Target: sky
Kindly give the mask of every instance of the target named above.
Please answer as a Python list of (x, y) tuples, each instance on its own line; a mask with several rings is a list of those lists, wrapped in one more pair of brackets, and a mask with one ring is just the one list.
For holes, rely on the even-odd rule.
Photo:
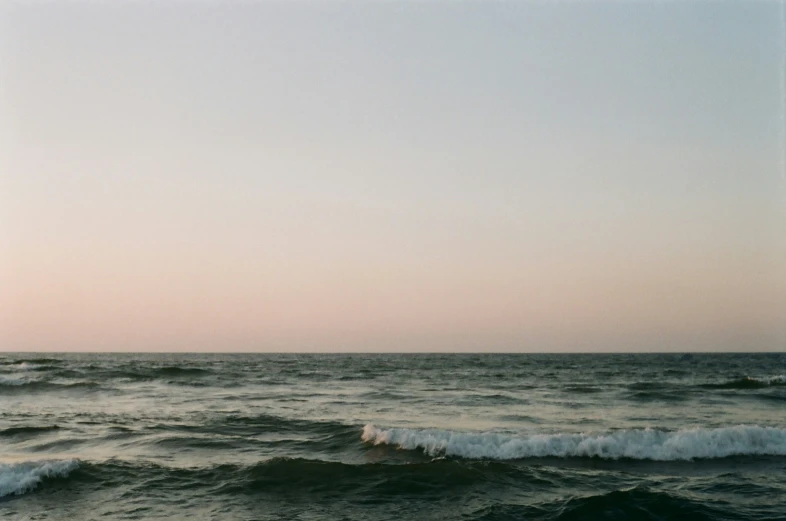
[(734, 1), (535, 2), (294, 0), (290, 1), (0, 2), (0, 351), (619, 351), (786, 351), (786, 30), (784, 2)]

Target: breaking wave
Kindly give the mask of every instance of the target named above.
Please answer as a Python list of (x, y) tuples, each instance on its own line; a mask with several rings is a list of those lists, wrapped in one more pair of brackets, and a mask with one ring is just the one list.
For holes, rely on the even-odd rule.
[(786, 386), (786, 375), (777, 375), (775, 376), (754, 378), (749, 376), (717, 384), (706, 384), (701, 387), (709, 389), (757, 389), (778, 386)]
[(363, 429), (362, 441), (376, 445), (385, 444), (408, 450), (420, 450), (431, 456), (451, 456), (473, 459), (509, 460), (541, 457), (623, 459), (669, 461), (722, 458), (731, 456), (754, 455), (786, 456), (786, 429), (748, 425), (708, 429), (687, 429), (670, 432), (656, 429), (624, 430), (603, 433), (514, 435), (495, 433), (473, 433), (431, 429), (383, 429), (368, 423)]
[(35, 381), (26, 376), (12, 375), (0, 375), (0, 387), (11, 387), (22, 386), (30, 383)]
[(69, 460), (57, 460), (29, 461), (11, 464), (0, 464), (0, 497), (12, 495), (20, 495), (35, 489), (43, 480), (58, 477), (65, 477), (80, 465), (74, 458)]

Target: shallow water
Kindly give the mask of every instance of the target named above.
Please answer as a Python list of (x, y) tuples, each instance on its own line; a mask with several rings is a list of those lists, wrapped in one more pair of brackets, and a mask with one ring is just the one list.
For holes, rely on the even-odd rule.
[(641, 519), (786, 520), (786, 354), (650, 355), (280, 355), (0, 354), (0, 517), (23, 519), (218, 519), (223, 520), (432, 519), (436, 520), (553, 519)]

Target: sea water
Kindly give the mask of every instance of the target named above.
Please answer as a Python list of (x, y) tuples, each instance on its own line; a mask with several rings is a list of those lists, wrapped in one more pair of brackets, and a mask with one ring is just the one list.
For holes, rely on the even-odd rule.
[(151, 519), (280, 520), (560, 520), (587, 519), (786, 520), (786, 354), (770, 354), (140, 354), (0, 354), (0, 517), (23, 520), (144, 520)]

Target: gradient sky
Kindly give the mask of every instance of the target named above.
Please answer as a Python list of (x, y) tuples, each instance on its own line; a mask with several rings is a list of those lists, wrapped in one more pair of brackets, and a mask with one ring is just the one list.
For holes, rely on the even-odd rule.
[(431, 351), (650, 351), (657, 350), (782, 351), (786, 349), (786, 179), (784, 175), (784, 6), (776, 2), (323, 2), (1, 2), (0, 24), (0, 350)]

